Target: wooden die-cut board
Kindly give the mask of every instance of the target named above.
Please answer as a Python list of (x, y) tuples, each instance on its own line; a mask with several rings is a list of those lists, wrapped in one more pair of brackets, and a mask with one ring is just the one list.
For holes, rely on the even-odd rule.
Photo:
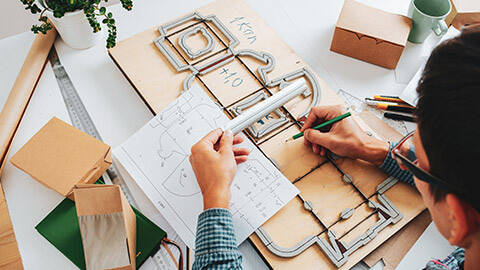
[[(319, 105), (343, 104), (342, 100), (326, 84), (265, 22), (241, 0), (232, 0), (226, 6), (225, 1), (216, 1), (193, 12), (163, 25), (164, 36), (159, 33), (159, 25), (118, 43), (116, 47), (109, 50), (109, 54), (154, 114), (158, 112), (177, 97), (188, 83), (184, 79), (191, 78), (191, 83), (199, 83), (224, 110), (229, 117), (233, 117), (232, 108), (262, 92), (273, 94), (287, 82), (301, 76), (307, 79), (310, 91), (316, 85), (322, 90)], [(327, 230), (335, 230), (341, 241), (349, 242), (375, 224), (380, 214), (367, 207), (367, 202), (361, 194), (378, 203), (376, 188), (387, 176), (376, 167), (360, 161), (342, 158), (334, 161), (344, 172), (353, 175), (353, 185), (342, 182), (342, 175), (329, 160), (314, 154), (309, 147), (304, 146), (302, 140), (285, 143), (285, 139), (299, 132), (300, 124), (295, 120), (308, 109), (314, 97), (310, 96), (299, 96), (282, 107), (281, 111), (288, 120), (261, 138), (254, 138), (251, 133), (247, 135), (267, 157), (277, 164), (282, 173), (300, 189), (301, 193), (262, 226), (277, 245), (284, 247), (293, 246), (307, 236), (315, 235), (328, 240)], [(384, 193), (404, 216), (398, 222), (383, 229), (367, 244), (355, 251), (340, 269), (348, 269), (362, 259), (417, 215), (425, 208), (419, 195), (414, 188), (402, 183), (398, 183)], [(252, 242), (271, 266), (276, 269), (290, 269), (299, 265), (304, 269), (337, 269), (319, 246), (313, 245), (295, 257), (285, 258), (272, 254), (254, 233), (251, 237)], [(192, 35), (185, 43), (195, 52), (202, 51), (202, 46), (208, 47), (208, 40), (214, 42), (212, 46), (194, 60), (179, 44), (180, 37), (187, 31), (192, 31), (196, 26), (205, 29), (207, 36)], [(339, 211), (346, 207), (357, 208), (350, 219), (338, 221)], [(303, 206), (305, 199), (313, 202), (313, 210), (309, 212)], [(355, 119), (365, 130), (370, 129), (355, 115)], [(161, 45), (155, 45), (153, 41), (162, 37)], [(220, 23), (220, 27), (211, 20), (212, 16)], [(274, 67), (267, 67), (273, 58)], [(262, 69), (267, 71), (262, 76)], [(192, 20), (182, 20), (188, 17)]]

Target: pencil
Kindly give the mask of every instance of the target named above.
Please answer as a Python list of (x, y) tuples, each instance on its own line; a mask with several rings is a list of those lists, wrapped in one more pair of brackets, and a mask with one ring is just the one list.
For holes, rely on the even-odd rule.
[[(351, 116), (351, 114), (352, 113), (348, 112), (344, 114), (343, 114), (325, 122), (314, 127), (312, 128), (316, 130), (317, 130), (326, 126), (337, 122), (347, 117)], [(304, 133), (302, 132), (295, 135), (291, 138), (287, 139), (286, 142), (289, 141), (294, 140), (296, 139), (304, 136)]]

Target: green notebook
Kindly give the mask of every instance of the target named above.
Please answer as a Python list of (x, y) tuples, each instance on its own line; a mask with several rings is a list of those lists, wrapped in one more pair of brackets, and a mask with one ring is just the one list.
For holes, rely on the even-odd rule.
[[(69, 199), (65, 199), (51, 212), (35, 227), (39, 233), (43, 236), (80, 269), (86, 269), (83, 249), (75, 203)], [(137, 230), (137, 241), (136, 248), (137, 252), (136, 265), (137, 268), (153, 253), (157, 251), (161, 240), (166, 237), (166, 233), (132, 206), (132, 208), (136, 216)]]

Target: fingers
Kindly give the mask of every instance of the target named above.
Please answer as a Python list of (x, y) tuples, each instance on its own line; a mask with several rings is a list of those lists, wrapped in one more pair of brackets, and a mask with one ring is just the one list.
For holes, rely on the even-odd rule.
[(314, 125), (318, 121), (322, 122), (327, 121), (333, 118), (342, 114), (345, 109), (342, 105), (336, 105), (334, 106), (323, 106), (313, 107), (310, 111), (306, 120), (301, 130), (302, 132)]
[(222, 153), (227, 153), (232, 152), (233, 140), (233, 134), (231, 130), (228, 130), (224, 132), (220, 139), (219, 146), (219, 152)]
[[(323, 133), (317, 130), (309, 129), (307, 129), (304, 133), (305, 139), (309, 141), (312, 145), (317, 145), (322, 146), (328, 148), (331, 146), (334, 140), (334, 135), (333, 135), (329, 133)], [(314, 152), (316, 151), (314, 150), (320, 150), (319, 148), (317, 149), (313, 148)], [(320, 152), (315, 152), (318, 153)]]
[(233, 148), (234, 157), (235, 156), (248, 156), (250, 154), (250, 150), (245, 148)]
[(244, 141), (244, 137), (240, 132), (238, 135), (237, 133), (234, 137), (233, 141), (233, 145), (239, 144), (243, 142)]
[(216, 128), (218, 129), (213, 130), (203, 137), (200, 141), (203, 142), (208, 143), (212, 145), (213, 145), (218, 142), (218, 141), (222, 134), (223, 134), (221, 129), (220, 128)]
[(319, 154), (320, 152), (320, 146), (317, 144), (312, 144), (312, 150), (315, 154)]
[(304, 141), (304, 145), (308, 147), (310, 147), (311, 143), (307, 140), (305, 136), (303, 137)]
[(331, 107), (325, 107), (321, 106), (323, 107), (315, 107), (311, 109), (303, 126), (301, 130), (302, 132), (311, 127), (317, 120), (321, 120), (325, 119), (329, 111), (329, 108)]
[(250, 154), (250, 150), (245, 148), (233, 148), (234, 156), (235, 156), (235, 160), (237, 165), (242, 163), (248, 160), (248, 155)]
[(235, 156), (235, 160), (237, 165), (242, 163), (248, 160), (248, 156), (243, 155), (241, 156)]

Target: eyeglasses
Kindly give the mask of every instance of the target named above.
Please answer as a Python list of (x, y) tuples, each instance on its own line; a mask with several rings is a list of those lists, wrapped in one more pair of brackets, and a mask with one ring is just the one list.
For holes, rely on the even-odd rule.
[(424, 170), (418, 166), (418, 160), (410, 154), (404, 155), (401, 151), (405, 149), (410, 149), (413, 145), (413, 138), (414, 132), (410, 132), (393, 148), (391, 153), (392, 157), (397, 163), (402, 170), (407, 170), (411, 172), (416, 178), (420, 180), (437, 186), (443, 189), (448, 192), (452, 192), (458, 194), (464, 194), (464, 192), (459, 189), (451, 184), (441, 179), (434, 176), (428, 172)]

